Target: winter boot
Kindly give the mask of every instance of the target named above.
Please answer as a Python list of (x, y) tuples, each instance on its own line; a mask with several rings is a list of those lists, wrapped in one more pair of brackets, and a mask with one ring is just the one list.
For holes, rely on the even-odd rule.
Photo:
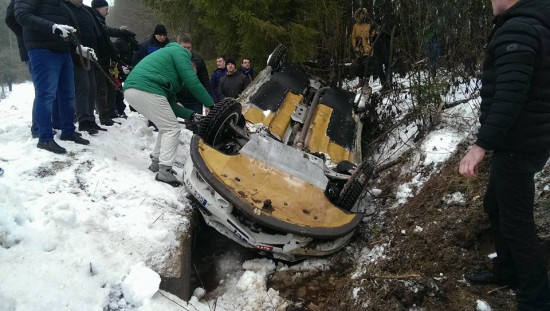
[(178, 187), (182, 185), (183, 184), (179, 181), (177, 179), (174, 175), (171, 166), (167, 166), (165, 165), (159, 164), (159, 170), (155, 178), (158, 181), (164, 182), (169, 184), (174, 187)]
[(147, 168), (151, 171), (157, 173), (155, 172), (159, 172), (159, 159), (157, 158), (152, 158), (151, 156), (151, 165)]

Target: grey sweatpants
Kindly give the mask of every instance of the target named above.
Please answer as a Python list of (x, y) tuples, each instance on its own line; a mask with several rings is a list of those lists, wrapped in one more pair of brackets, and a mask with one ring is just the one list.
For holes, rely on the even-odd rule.
[(124, 97), (132, 107), (156, 125), (159, 129), (156, 143), (152, 154), (153, 158), (158, 159), (161, 165), (169, 166), (173, 166), (179, 142), (181, 127), (169, 103), (165, 97), (135, 89), (128, 89), (124, 91)]

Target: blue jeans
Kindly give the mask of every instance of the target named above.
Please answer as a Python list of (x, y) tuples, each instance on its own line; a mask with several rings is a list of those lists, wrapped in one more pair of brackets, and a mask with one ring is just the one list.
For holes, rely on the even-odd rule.
[[(59, 52), (46, 49), (41, 49), (38, 48), (27, 51), (30, 59), (29, 65), (35, 90), (35, 98), (33, 108), (33, 114), (39, 133), (39, 141), (49, 141), (53, 140), (52, 129), (53, 131), (52, 119), (59, 119), (59, 127), (62, 131), (62, 135), (73, 135), (75, 128), (73, 123), (75, 92), (73, 66), (72, 60), (69, 52)], [(54, 117), (52, 113), (52, 108), (57, 104), (58, 111)]]

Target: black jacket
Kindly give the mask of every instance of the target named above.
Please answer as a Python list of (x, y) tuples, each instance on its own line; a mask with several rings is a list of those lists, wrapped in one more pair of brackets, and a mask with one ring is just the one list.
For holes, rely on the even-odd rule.
[(134, 55), (133, 60), (133, 64), (134, 66), (138, 64), (143, 58), (157, 50), (166, 46), (170, 42), (168, 38), (163, 42), (162, 43), (157, 40), (156, 39), (154, 35), (151, 35), (151, 36), (140, 43), (140, 48)]
[(68, 25), (70, 22), (65, 10), (62, 9), (61, 5), (64, 0), (17, 0), (14, 6), (15, 16), (17, 21), (23, 28), (23, 38), (26, 49), (40, 48), (64, 52), (69, 51), (71, 46), (69, 42), (65, 41), (59, 36), (52, 32), (52, 26), (55, 24), (60, 24)]
[(98, 57), (100, 61), (104, 60), (105, 61), (111, 60), (119, 62), (120, 56), (117, 50), (114, 46), (110, 39), (111, 37), (120, 38), (135, 37), (135, 34), (131, 31), (107, 26), (105, 17), (100, 14), (97, 10), (91, 9), (95, 15), (100, 24), (101, 28), (101, 34), (98, 40)]
[(14, 7), (15, 0), (11, 0), (7, 8), (6, 13), (5, 21), (8, 27), (15, 33), (18, 45), (19, 52), (21, 61), (25, 62), (29, 60), (26, 49), (24, 45), (22, 34), (23, 30), (21, 25), (16, 21)]
[(490, 36), (483, 67), (483, 75), (482, 79), (480, 127), (476, 144), (487, 150), (544, 155), (550, 154), (550, 83), (550, 13), (550, 0), (520, 0), (519, 2), (495, 18), (493, 31)]
[(226, 76), (222, 77), (219, 84), (218, 91), (218, 95), (220, 100), (221, 100), (227, 97), (237, 98), (240, 94), (248, 85), (251, 81), (243, 74), (238, 70), (231, 75), (226, 74)]
[(117, 38), (113, 44), (118, 53), (121, 61), (124, 65), (128, 66), (132, 65), (133, 56), (135, 51), (138, 51), (140, 47), (138, 42), (136, 41), (134, 36), (127, 37)]
[[(209, 77), (206, 65), (202, 57), (197, 54), (192, 52), (191, 62), (195, 65), (197, 77), (206, 90), (210, 90), (210, 86)], [(178, 101), (182, 103), (194, 103), (199, 102), (184, 85), (180, 91), (177, 95)]]
[[(74, 26), (77, 30), (76, 34), (79, 39), (81, 44), (87, 47), (93, 48), (98, 58), (98, 62), (105, 68), (110, 68), (110, 59), (118, 60), (118, 55), (113, 45), (110, 40), (110, 37), (121, 37), (134, 34), (126, 30), (123, 30), (106, 26), (104, 22), (104, 18), (94, 9), (85, 5), (78, 7), (66, 2), (65, 6), (71, 21), (70, 25)], [(73, 53), (73, 58), (76, 64), (79, 64), (79, 57)]]

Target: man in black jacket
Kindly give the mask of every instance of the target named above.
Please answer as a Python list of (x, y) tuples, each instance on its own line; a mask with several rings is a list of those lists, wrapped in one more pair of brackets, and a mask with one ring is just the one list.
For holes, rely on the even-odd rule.
[(234, 58), (228, 57), (225, 62), (227, 71), (226, 75), (220, 79), (218, 90), (218, 96), (221, 101), (226, 97), (237, 98), (240, 94), (248, 85), (251, 81), (242, 73), (236, 69), (236, 63)]
[(167, 36), (167, 32), (166, 27), (162, 24), (157, 24), (152, 35), (140, 43), (140, 49), (134, 54), (133, 63), (134, 67), (145, 57), (161, 48), (165, 47), (170, 41)]
[[(97, 134), (99, 130), (106, 130), (103, 128), (99, 127), (95, 121), (94, 111), (96, 104), (97, 85), (96, 80), (96, 75), (102, 74), (95, 64), (85, 62), (77, 55), (73, 53), (73, 58), (75, 65), (75, 72), (74, 76), (76, 87), (76, 100), (75, 109), (80, 131), (85, 131), (92, 135)], [(112, 29), (104, 25), (102, 25), (96, 16), (95, 10), (83, 4), (83, 0), (68, 0), (66, 6), (72, 24), (77, 30), (76, 35), (82, 44), (91, 47), (95, 50), (102, 60), (108, 59), (111, 54), (109, 34)], [(115, 33), (115, 31), (123, 31), (118, 29), (114, 29), (112, 35), (129, 35), (134, 34), (128, 31), (125, 33)], [(105, 81), (106, 76), (101, 76)], [(96, 59), (91, 62), (99, 61)]]
[[(30, 62), (30, 69), (35, 89), (35, 99), (33, 107), (33, 111), (39, 130), (39, 141), (36, 147), (56, 153), (66, 153), (66, 149), (58, 145), (53, 138), (52, 109), (55, 103), (58, 109), (59, 125), (62, 132), (60, 139), (72, 141), (79, 144), (89, 144), (89, 142), (75, 134), (75, 127), (73, 123), (75, 92), (73, 74), (73, 66), (70, 53), (71, 47), (69, 40), (75, 29), (67, 25), (69, 20), (59, 0), (16, 0), (14, 8), (16, 20), (22, 27), (23, 40), (27, 49)], [(93, 55), (94, 51), (88, 47), (80, 46), (79, 51), (88, 55)]]
[(118, 114), (115, 103), (115, 98), (116, 88), (113, 84), (113, 78), (104, 74), (110, 74), (117, 66), (119, 59), (118, 53), (111, 42), (110, 37), (124, 38), (129, 37), (135, 37), (135, 33), (128, 30), (109, 27), (106, 24), (106, 17), (109, 13), (109, 7), (106, 0), (93, 0), (91, 4), (97, 19), (101, 25), (101, 32), (98, 37), (98, 51), (97, 49), (98, 63), (104, 71), (96, 70), (95, 74), (96, 80), (96, 97), (97, 109), (99, 113), (99, 118), (102, 125), (110, 126), (114, 125), (113, 118), (117, 118)]
[[(124, 37), (116, 39), (113, 44), (118, 53), (120, 60), (117, 67), (118, 71), (118, 77), (117, 77), (120, 87), (130, 72), (133, 68), (132, 61), (134, 52), (138, 51), (140, 47), (134, 36), (129, 37)], [(115, 101), (115, 106), (119, 117), (127, 119), (126, 112), (125, 114), (126, 105), (124, 102), (124, 97), (122, 92), (116, 92)], [(120, 29), (126, 29), (126, 26), (121, 26)]]
[(533, 212), (534, 196), (534, 174), (543, 168), (550, 155), (550, 86), (547, 81), (550, 75), (550, 2), (545, 0), (493, 0), (494, 25), (487, 48), (482, 77), (480, 127), (476, 142), (460, 162), (459, 172), (467, 178), (477, 177), (479, 165), (488, 150), (493, 150), (490, 176), (483, 204), (490, 221), (497, 254), (491, 271), (474, 272), (465, 274), (465, 280), (475, 284), (499, 283), (519, 288), (516, 296), (519, 310), (550, 310), (550, 293), (545, 254), (536, 235)]

